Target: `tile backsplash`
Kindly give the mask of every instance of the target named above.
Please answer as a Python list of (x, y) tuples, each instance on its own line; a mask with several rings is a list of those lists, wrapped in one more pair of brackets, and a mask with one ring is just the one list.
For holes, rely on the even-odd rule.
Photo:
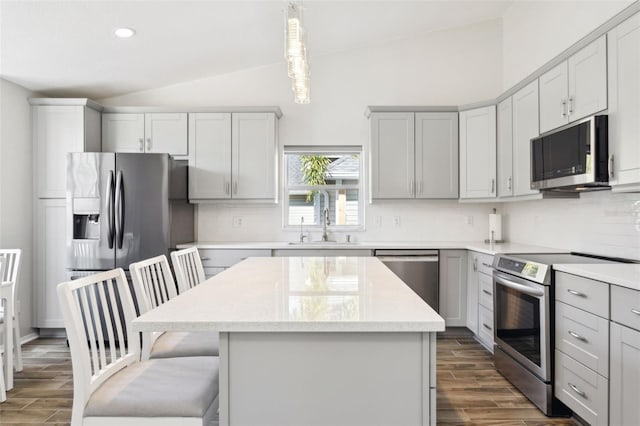
[(507, 238), (512, 241), (552, 247), (607, 256), (628, 258), (640, 261), (640, 193), (621, 194), (608, 191), (583, 193), (579, 199), (549, 199), (505, 204), (503, 208)]

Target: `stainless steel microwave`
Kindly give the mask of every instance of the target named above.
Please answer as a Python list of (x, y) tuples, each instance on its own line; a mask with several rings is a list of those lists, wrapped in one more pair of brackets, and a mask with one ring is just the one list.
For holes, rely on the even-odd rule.
[(608, 115), (595, 115), (545, 134), (531, 140), (531, 188), (543, 190), (574, 191), (581, 191), (608, 188)]

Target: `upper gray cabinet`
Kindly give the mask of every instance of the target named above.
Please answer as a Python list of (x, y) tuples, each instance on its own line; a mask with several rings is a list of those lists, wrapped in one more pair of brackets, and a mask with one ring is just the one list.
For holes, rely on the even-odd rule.
[(540, 133), (544, 133), (560, 126), (603, 110), (607, 108), (607, 65), (606, 39), (604, 35), (549, 71), (539, 77), (540, 109)]
[(609, 136), (609, 181), (614, 191), (640, 191), (640, 39), (640, 14), (636, 14), (609, 32), (608, 37)]
[(372, 199), (437, 199), (458, 198), (458, 112), (372, 112), (370, 116), (371, 132), (371, 191)]
[(459, 116), (460, 138), (460, 199), (484, 198), (496, 198), (496, 105), (486, 107), (460, 112)]
[(158, 153), (168, 153), (175, 156), (186, 156), (188, 152), (187, 125), (187, 113), (104, 113), (102, 117), (102, 138), (103, 152), (135, 152)]
[(530, 140), (535, 137), (539, 136), (538, 119), (538, 81), (534, 81), (520, 90), (512, 96), (513, 102), (513, 170), (512, 188), (514, 196), (521, 196), (537, 194), (540, 191), (531, 189), (531, 148)]
[(63, 99), (31, 98), (33, 121), (33, 133), (36, 171), (35, 175), (36, 183), (36, 198), (64, 198), (66, 194), (66, 153), (71, 152), (100, 152), (100, 107), (86, 99)]
[(265, 200), (274, 201), (276, 197), (277, 155), (277, 139), (276, 112), (260, 112), (258, 113), (189, 113), (189, 199), (193, 202), (212, 200)]

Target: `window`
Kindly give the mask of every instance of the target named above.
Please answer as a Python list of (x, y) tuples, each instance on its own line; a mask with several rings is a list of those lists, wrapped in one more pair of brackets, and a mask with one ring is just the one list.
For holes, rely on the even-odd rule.
[(300, 225), (303, 220), (305, 227), (322, 226), (322, 220), (325, 208), (328, 208), (330, 228), (361, 228), (363, 213), (361, 178), (362, 160), (362, 149), (358, 147), (336, 147), (329, 150), (325, 146), (321, 149), (308, 147), (285, 147), (284, 154), (285, 174), (284, 227)]

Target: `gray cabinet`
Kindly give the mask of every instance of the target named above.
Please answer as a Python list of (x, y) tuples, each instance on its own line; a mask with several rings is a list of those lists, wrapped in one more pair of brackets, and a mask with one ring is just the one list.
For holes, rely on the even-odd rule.
[(66, 153), (71, 152), (97, 152), (101, 151), (100, 132), (100, 111), (94, 108), (93, 104), (85, 99), (79, 99), (74, 102), (65, 102), (65, 100), (36, 98), (29, 100), (32, 104), (32, 116), (35, 162), (36, 198), (64, 198), (66, 194)]
[(530, 140), (535, 137), (539, 136), (538, 119), (538, 81), (536, 80), (527, 85), (512, 96), (513, 102), (513, 158), (512, 165), (513, 169), (512, 192), (514, 196), (530, 195), (539, 193), (539, 190), (531, 190), (531, 147)]
[(187, 113), (105, 113), (102, 117), (102, 130), (103, 152), (135, 152), (158, 153), (168, 153), (174, 156), (186, 156), (188, 152), (187, 131)]
[(493, 285), (492, 270), (493, 256), (485, 253), (470, 251), (468, 253), (468, 266), (466, 308), (466, 325), (474, 334), (477, 338), (489, 351), (493, 352)]
[(440, 250), (439, 263), (439, 314), (445, 321), (446, 326), (466, 326), (467, 304), (467, 250)]
[(497, 168), (498, 196), (501, 198), (511, 197), (513, 194), (513, 116), (512, 97), (509, 97), (498, 104), (497, 109)]
[(277, 130), (275, 113), (189, 113), (189, 199), (193, 202), (212, 200), (267, 200), (272, 201), (276, 199), (277, 176)]
[(371, 135), (371, 189), (372, 199), (435, 199), (458, 198), (458, 114), (454, 112), (375, 112), (370, 115)]
[(608, 47), (609, 135), (610, 172), (609, 181), (614, 191), (640, 191), (640, 98), (638, 94), (640, 90), (640, 14), (636, 14), (618, 26), (608, 33)]
[(640, 416), (640, 291), (611, 285), (611, 296), (612, 310), (611, 314), (610, 343), (610, 425), (615, 426), (629, 425), (637, 423)]
[(611, 323), (611, 355), (610, 400), (610, 425), (615, 426), (620, 426), (637, 424), (640, 418), (640, 332), (616, 323)]
[(495, 198), (497, 192), (496, 183), (496, 105), (460, 112), (459, 116), (460, 156), (460, 199), (484, 198)]
[(271, 257), (271, 249), (209, 249), (199, 248), (198, 252), (200, 256), (206, 278), (209, 278), (219, 273), (241, 261), (249, 257)]
[(540, 132), (543, 133), (571, 122), (603, 110), (607, 108), (607, 50), (606, 38), (604, 35), (543, 75), (539, 77), (540, 109)]

